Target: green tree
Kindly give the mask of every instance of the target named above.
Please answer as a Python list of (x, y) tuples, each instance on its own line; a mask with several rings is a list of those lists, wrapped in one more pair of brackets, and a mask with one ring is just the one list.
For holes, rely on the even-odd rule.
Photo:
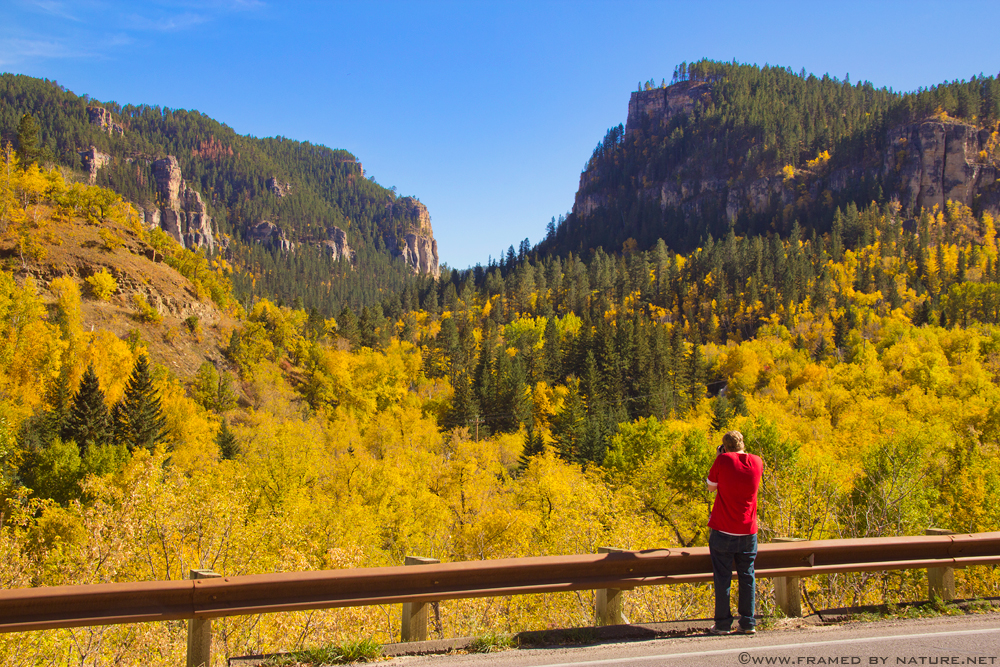
[(225, 371), (219, 372), (213, 363), (207, 361), (202, 363), (195, 375), (193, 391), (195, 400), (206, 409), (221, 413), (229, 411), (237, 406), (237, 397), (233, 388), (231, 375)]
[(554, 417), (552, 421), (552, 433), (559, 456), (565, 460), (575, 462), (582, 460), (582, 450), (587, 428), (587, 407), (581, 394), (580, 382), (572, 376), (567, 382), (568, 394), (561, 409)]
[(235, 435), (228, 427), (227, 420), (223, 419), (218, 433), (216, 437), (216, 443), (219, 447), (220, 452), (222, 459), (227, 460), (235, 459), (241, 453), (241, 448), (238, 440)]
[(63, 432), (63, 439), (75, 441), (82, 456), (89, 448), (106, 444), (112, 435), (111, 425), (103, 391), (99, 388), (99, 381), (91, 363), (83, 376), (79, 387), (73, 399), (68, 420)]
[(39, 145), (39, 127), (31, 114), (24, 114), (21, 118), (18, 128), (18, 153), (20, 160), (21, 168), (26, 169), (32, 164), (37, 162), (41, 156), (41, 149)]
[(143, 447), (152, 451), (157, 444), (163, 441), (165, 436), (165, 419), (162, 413), (159, 394), (153, 385), (147, 357), (143, 355), (137, 359), (121, 400), (115, 405), (113, 413), (114, 431), (117, 441), (125, 444), (130, 452)]

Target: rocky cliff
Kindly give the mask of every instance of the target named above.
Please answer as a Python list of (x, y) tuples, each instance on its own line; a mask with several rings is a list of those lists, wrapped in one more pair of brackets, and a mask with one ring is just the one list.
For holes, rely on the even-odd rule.
[[(264, 245), (270, 248), (287, 252), (295, 252), (299, 244), (288, 239), (285, 230), (270, 221), (262, 221), (248, 228), (247, 238), (250, 242)], [(346, 232), (338, 227), (332, 226), (326, 230), (327, 238), (314, 241), (315, 246), (323, 250), (335, 260), (347, 259), (352, 265), (356, 258), (356, 253), (348, 243)]]
[[(914, 208), (943, 207), (946, 200), (958, 201), (971, 206), (982, 194), (995, 194), (995, 185), (1000, 174), (991, 159), (991, 141), (997, 141), (989, 130), (951, 121), (930, 120), (893, 128), (889, 133), (883, 168), (883, 174), (895, 180), (895, 191), (904, 206)], [(997, 202), (995, 196), (983, 203), (988, 207), (996, 208)]]
[(711, 93), (710, 83), (695, 81), (685, 81), (667, 87), (644, 91), (637, 91), (632, 93), (629, 100), (627, 121), (625, 129), (627, 135), (640, 128), (644, 119), (649, 118), (659, 121), (667, 121), (675, 116), (692, 112), (696, 103), (709, 104)]
[(102, 107), (88, 107), (87, 110), (90, 123), (99, 127), (103, 131), (112, 136), (124, 136), (124, 126), (114, 120), (112, 113), (109, 110)]
[[(704, 231), (687, 232), (695, 240), (710, 228), (718, 234), (730, 222), (755, 216), (771, 219), (770, 229), (776, 229), (774, 219), (794, 217), (823, 201), (840, 204), (850, 198), (873, 198), (871, 192), (878, 192), (887, 200), (898, 200), (904, 210), (911, 213), (956, 201), (1000, 215), (1000, 170), (997, 165), (998, 133), (944, 117), (931, 118), (882, 130), (882, 137), (871, 143), (881, 146), (877, 151), (868, 150), (868, 158), (854, 162), (820, 160), (794, 169), (790, 175), (779, 163), (763, 171), (751, 172), (689, 160), (672, 164), (665, 174), (662, 161), (656, 164), (655, 149), (644, 144), (649, 136), (687, 130), (697, 107), (708, 108), (712, 103), (712, 83), (685, 81), (668, 87), (632, 93), (620, 149), (627, 156), (614, 163), (614, 169), (631, 160), (633, 171), (610, 174), (607, 159), (601, 168), (593, 159), (581, 176), (573, 208), (574, 223), (585, 226), (590, 217), (618, 219), (627, 227), (626, 213), (648, 205), (657, 204), (663, 217), (654, 226), (669, 218), (691, 220)], [(649, 226), (648, 221), (639, 219), (637, 224)], [(632, 229), (618, 235), (628, 237)]]
[(424, 204), (411, 197), (403, 197), (391, 204), (394, 210), (401, 211), (400, 217), (404, 226), (398, 236), (390, 236), (387, 240), (387, 245), (394, 254), (402, 257), (405, 262), (416, 273), (439, 276), (439, 260), (437, 243), (433, 236), (429, 212)]
[(271, 222), (264, 220), (248, 228), (247, 233), (247, 237), (250, 242), (264, 245), (272, 249), (278, 249), (288, 252), (293, 251), (296, 244), (288, 239), (283, 229)]
[[(0, 136), (17, 136), (19, 118), (28, 113), (35, 115), (61, 168), (81, 170), (74, 175), (118, 192), (136, 206), (149, 226), (161, 228), (186, 247), (224, 253), (238, 271), (250, 269), (246, 263), (266, 245), (272, 255), (295, 253), (294, 261), (274, 256), (273, 270), (261, 272), (249, 289), (257, 295), (292, 303), (297, 296), (326, 316), (337, 315), (348, 302), (354, 310), (382, 301), (386, 285), (398, 286), (408, 280), (407, 272), (438, 273), (437, 249), (426, 210), (419, 205), (391, 207), (401, 201), (394, 188), (384, 187), (368, 175), (358, 157), (349, 151), (281, 137), (255, 137), (236, 133), (232, 128), (199, 111), (99, 101), (77, 95), (47, 81), (0, 72)], [(342, 265), (324, 275), (328, 259), (345, 260), (360, 271), (345, 272)], [(326, 290), (311, 289), (321, 281), (332, 287)]]
[(348, 244), (346, 232), (338, 227), (334, 226), (327, 229), (327, 239), (320, 242), (319, 245), (323, 249), (336, 260), (341, 259), (346, 259), (353, 264), (355, 262), (356, 254), (354, 249)]
[(153, 162), (153, 173), (162, 207), (146, 210), (146, 220), (151, 228), (158, 226), (187, 248), (192, 249), (206, 247), (210, 252), (214, 250), (215, 241), (212, 226), (212, 221), (198, 192), (188, 187), (182, 176), (178, 161), (173, 155)]
[(102, 152), (92, 145), (88, 150), (80, 152), (84, 167), (88, 172), (89, 175), (88, 180), (90, 184), (96, 183), (98, 170), (105, 166), (110, 162), (111, 158), (108, 154)]

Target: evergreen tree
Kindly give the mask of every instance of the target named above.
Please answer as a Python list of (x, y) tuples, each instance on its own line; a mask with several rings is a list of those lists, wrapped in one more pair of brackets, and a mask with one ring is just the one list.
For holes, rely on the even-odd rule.
[(469, 375), (463, 371), (453, 377), (454, 393), (451, 406), (446, 412), (442, 421), (442, 426), (447, 429), (467, 426), (472, 428), (479, 422), (480, 416), (479, 409), (474, 395)]
[(720, 394), (716, 399), (713, 406), (712, 429), (716, 431), (722, 431), (726, 430), (732, 417), (732, 411), (728, 400), (726, 396)]
[(555, 318), (551, 315), (547, 320), (543, 336), (543, 343), (541, 359), (542, 375), (545, 380), (551, 382), (562, 378), (562, 355), (561, 344)]
[(33, 163), (38, 162), (42, 152), (39, 143), (39, 130), (36, 122), (31, 114), (24, 114), (21, 118), (18, 128), (18, 154), (22, 168), (26, 169)]
[(85, 455), (89, 448), (108, 444), (112, 434), (110, 419), (105, 402), (105, 398), (92, 364), (90, 364), (83, 376), (78, 390), (73, 398), (69, 416), (62, 434), (64, 440), (73, 440), (78, 446), (81, 456)]
[(236, 437), (228, 427), (226, 420), (224, 418), (221, 423), (219, 431), (216, 438), (216, 443), (219, 448), (222, 460), (231, 460), (236, 458), (240, 453), (241, 449), (238, 441)]
[(587, 408), (581, 394), (580, 382), (575, 378), (571, 378), (567, 381), (568, 394), (561, 409), (554, 417), (552, 421), (552, 432), (558, 454), (563, 459), (572, 462), (582, 461), (582, 450), (587, 427)]
[(72, 395), (69, 388), (69, 377), (68, 366), (64, 366), (56, 380), (49, 387), (46, 394), (46, 402), (50, 408), (44, 413), (42, 427), (44, 434), (44, 438), (46, 442), (62, 434), (69, 420)]
[(165, 419), (162, 412), (158, 393), (153, 385), (147, 357), (142, 354), (136, 362), (122, 398), (115, 406), (113, 411), (114, 433), (118, 442), (125, 444), (130, 452), (142, 447), (152, 451), (165, 437)]
[(531, 458), (544, 453), (544, 443), (540, 432), (531, 426), (526, 429), (525, 443), (524, 448), (518, 460), (518, 470), (522, 471), (527, 468), (530, 463)]
[(338, 330), (338, 334), (343, 338), (350, 343), (352, 347), (357, 345), (359, 341), (359, 333), (358, 320), (349, 306), (345, 305), (337, 319)]

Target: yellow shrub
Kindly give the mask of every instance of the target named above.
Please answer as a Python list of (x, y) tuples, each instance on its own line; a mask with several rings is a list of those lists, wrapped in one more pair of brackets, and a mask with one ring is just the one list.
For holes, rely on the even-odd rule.
[(829, 151), (823, 150), (825, 151), (820, 152), (815, 159), (807, 161), (807, 167), (812, 170), (820, 169), (828, 163), (830, 159)]
[(124, 240), (114, 232), (107, 228), (103, 228), (99, 230), (99, 235), (102, 241), (104, 250), (111, 252), (124, 246)]
[(90, 287), (91, 291), (96, 298), (103, 301), (107, 301), (118, 289), (118, 285), (116, 279), (105, 269), (102, 270), (87, 278), (86, 281)]
[(158, 323), (162, 320), (162, 316), (155, 308), (151, 306), (142, 294), (137, 293), (132, 295), (133, 307), (141, 321), (153, 323)]

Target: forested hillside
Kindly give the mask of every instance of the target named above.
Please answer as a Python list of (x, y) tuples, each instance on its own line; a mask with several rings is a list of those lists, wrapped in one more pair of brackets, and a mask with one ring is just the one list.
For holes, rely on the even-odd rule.
[[(227, 126), (196, 111), (98, 101), (78, 96), (51, 81), (4, 73), (0, 77), (0, 142), (12, 142), (16, 148), (22, 119), (28, 113), (37, 126), (38, 158), (84, 173), (90, 169), (98, 184), (121, 194), (141, 211), (165, 205), (153, 162), (175, 155), (184, 181), (204, 198), (226, 257), (241, 269), (234, 278), (237, 294), (243, 301), (256, 294), (292, 303), (296, 299), (328, 316), (351, 304), (355, 309), (380, 301), (385, 292), (400, 290), (413, 273), (404, 261), (408, 233), (414, 237), (409, 244), (433, 241), (423, 205), (365, 177), (360, 161), (350, 152), (278, 137), (261, 139), (240, 135)], [(342, 243), (331, 253), (333, 229), (344, 230), (354, 261), (336, 255), (346, 252)], [(255, 236), (254, 228), (263, 222), (271, 223), (266, 237)], [(436, 249), (433, 266), (413, 267), (428, 272), (436, 272)]]
[[(729, 234), (690, 253), (676, 253), (661, 242), (648, 251), (541, 256), (524, 245), (497, 265), (410, 281), (383, 304), (324, 318), (314, 311), (261, 299), (245, 311), (228, 289), (229, 270), (139, 224), (136, 210), (99, 185), (67, 184), (58, 170), (23, 164), (9, 151), (0, 169), (1, 254), (20, 276), (0, 271), (0, 586), (13, 587), (182, 578), (194, 567), (232, 574), (400, 564), (407, 554), (457, 560), (592, 552), (599, 544), (635, 549), (705, 544), (710, 497), (702, 482), (721, 432), (736, 427), (767, 464), (760, 508), (761, 542), (780, 536), (816, 538), (919, 534), (932, 525), (968, 533), (999, 528), (994, 499), (1000, 490), (1000, 269), (994, 218), (959, 203), (922, 213), (913, 226), (893, 202), (835, 210), (828, 235), (793, 227), (788, 239)], [(178, 664), (185, 649), (185, 626), (169, 622), (0, 636), (4, 664)], [(399, 606), (243, 617), (215, 621), (216, 655), (244, 655), (360, 638), (398, 639)], [(443, 603), (439, 634), (451, 636), (592, 624), (593, 596), (582, 592)], [(193, 296), (236, 319), (207, 322), (158, 312), (140, 281), (118, 283), (111, 271), (46, 274), (42, 267), (73, 244), (119, 263), (146, 253), (179, 271)], [(924, 598), (925, 577), (920, 571), (819, 576), (802, 581), (817, 609)], [(628, 591), (624, 611), (633, 621), (707, 617), (711, 608), (711, 587), (688, 585)], [(159, 351), (204, 335), (219, 357), (185, 373)], [(997, 596), (999, 570), (981, 566), (955, 571), (960, 597)], [(774, 615), (768, 582), (760, 582), (760, 610)]]
[(631, 95), (627, 124), (611, 128), (586, 165), (572, 214), (551, 226), (541, 248), (545, 253), (576, 254), (601, 246), (608, 252), (619, 252), (626, 243), (648, 250), (662, 237), (669, 248), (687, 253), (712, 237), (719, 240), (731, 225), (739, 235), (777, 234), (787, 238), (795, 221), (808, 233), (829, 234), (836, 209), (897, 201), (905, 219), (954, 199), (976, 211), (1000, 212), (1000, 133), (1000, 81), (990, 75), (949, 82), (905, 94), (869, 84), (793, 72), (783, 67), (764, 67), (704, 60), (676, 68), (671, 85), (647, 82)]

